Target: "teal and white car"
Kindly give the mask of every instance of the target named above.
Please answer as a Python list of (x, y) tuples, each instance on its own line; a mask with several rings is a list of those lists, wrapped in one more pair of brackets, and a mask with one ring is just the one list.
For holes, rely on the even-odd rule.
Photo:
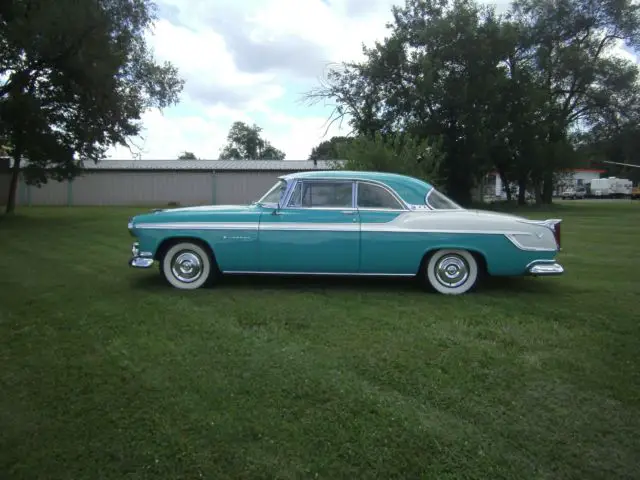
[(181, 289), (195, 289), (215, 281), (223, 274), (393, 276), (416, 276), (439, 292), (446, 294), (462, 294), (472, 289), (483, 275), (500, 276), (545, 276), (563, 274), (563, 267), (555, 260), (560, 248), (560, 219), (532, 220), (512, 215), (465, 209), (455, 203), (427, 182), (399, 174), (334, 170), (297, 173), (284, 176), (256, 202), (242, 206), (199, 206), (160, 210), (135, 216), (128, 222), (128, 230), (136, 239), (129, 264), (133, 267), (148, 268), (158, 261), (161, 273), (172, 286)]

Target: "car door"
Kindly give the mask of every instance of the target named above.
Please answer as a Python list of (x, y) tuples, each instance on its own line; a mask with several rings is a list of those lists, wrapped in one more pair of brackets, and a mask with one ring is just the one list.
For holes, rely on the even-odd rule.
[(353, 202), (354, 182), (347, 180), (305, 180), (297, 181), (284, 205), (270, 213), (264, 213), (261, 217), (259, 229), (259, 263), (261, 272), (327, 274), (353, 274), (359, 271), (360, 225), (358, 213)]
[(415, 249), (415, 243), (421, 240), (415, 236), (398, 231), (386, 225), (408, 210), (393, 192), (381, 184), (363, 181), (358, 181), (356, 187), (356, 202), (361, 224), (361, 254), (360, 272), (372, 274), (389, 274), (400, 275), (409, 274), (415, 271), (415, 257), (412, 253)]

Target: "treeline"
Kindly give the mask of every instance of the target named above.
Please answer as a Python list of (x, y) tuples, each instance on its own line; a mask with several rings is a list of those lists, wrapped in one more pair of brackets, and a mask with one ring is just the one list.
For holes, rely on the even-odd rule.
[[(388, 37), (365, 50), (365, 61), (333, 67), (321, 85), (306, 95), (311, 102), (330, 100), (336, 105), (331, 121), (347, 120), (358, 142), (339, 140), (341, 157), (366, 168), (383, 168), (410, 173), (421, 172), (436, 176), (447, 193), (461, 203), (469, 204), (472, 191), (490, 171), (497, 171), (505, 184), (518, 183), (518, 200), (524, 204), (526, 190), (534, 192), (538, 203), (551, 203), (557, 173), (617, 147), (618, 139), (626, 138), (626, 152), (640, 131), (638, 65), (612, 53), (624, 43), (635, 48), (640, 38), (640, 7), (629, 0), (519, 0), (512, 3), (507, 13), (499, 15), (492, 9), (468, 0), (407, 0), (403, 7), (394, 7)], [(360, 155), (366, 143), (375, 155)]]

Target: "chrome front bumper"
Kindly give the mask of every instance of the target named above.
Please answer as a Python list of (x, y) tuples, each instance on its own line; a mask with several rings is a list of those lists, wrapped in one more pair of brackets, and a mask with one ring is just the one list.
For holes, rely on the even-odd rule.
[(140, 256), (139, 242), (134, 242), (131, 249), (132, 256), (128, 263), (130, 267), (141, 268), (149, 268), (153, 265), (154, 261), (153, 257), (145, 256)]
[(527, 270), (528, 274), (535, 276), (555, 276), (560, 275), (564, 273), (564, 268), (559, 263), (555, 262), (535, 261), (537, 262), (533, 262), (527, 266)]

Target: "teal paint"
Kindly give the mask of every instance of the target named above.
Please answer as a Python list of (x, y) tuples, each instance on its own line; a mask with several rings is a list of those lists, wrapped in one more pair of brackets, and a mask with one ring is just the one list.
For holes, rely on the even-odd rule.
[[(260, 218), (259, 251), (259, 270), (270, 272), (299, 272), (320, 273), (326, 271), (338, 273), (357, 273), (359, 266), (360, 232), (358, 211), (354, 210), (347, 214), (340, 210), (289, 209), (284, 207), (275, 215), (271, 214), (271, 209), (267, 209)], [(318, 224), (318, 229), (303, 230), (287, 229), (274, 230), (278, 224)], [(324, 224), (331, 224), (342, 228), (322, 230)]]
[[(451, 215), (446, 212), (407, 213), (407, 221), (389, 225), (398, 215), (398, 211), (382, 210), (283, 208), (278, 210), (260, 205), (244, 206), (218, 206), (169, 209), (161, 212), (141, 214), (133, 218), (133, 233), (140, 243), (140, 250), (154, 255), (164, 240), (177, 237), (199, 239), (210, 245), (222, 271), (333, 273), (370, 273), (404, 275), (416, 273), (425, 254), (437, 249), (464, 249), (481, 254), (487, 261), (489, 273), (493, 275), (517, 276), (526, 274), (526, 266), (535, 260), (554, 260), (558, 251), (535, 251), (518, 249), (501, 231), (522, 230), (525, 224), (505, 222), (507, 215), (499, 223), (494, 214), (486, 216), (486, 232), (474, 231), (467, 221), (483, 218), (477, 211), (450, 216), (451, 227), (439, 225), (437, 219), (442, 215)], [(418, 185), (409, 180), (407, 191)], [(215, 202), (215, 177), (211, 193)], [(396, 176), (392, 181), (400, 181)]]

